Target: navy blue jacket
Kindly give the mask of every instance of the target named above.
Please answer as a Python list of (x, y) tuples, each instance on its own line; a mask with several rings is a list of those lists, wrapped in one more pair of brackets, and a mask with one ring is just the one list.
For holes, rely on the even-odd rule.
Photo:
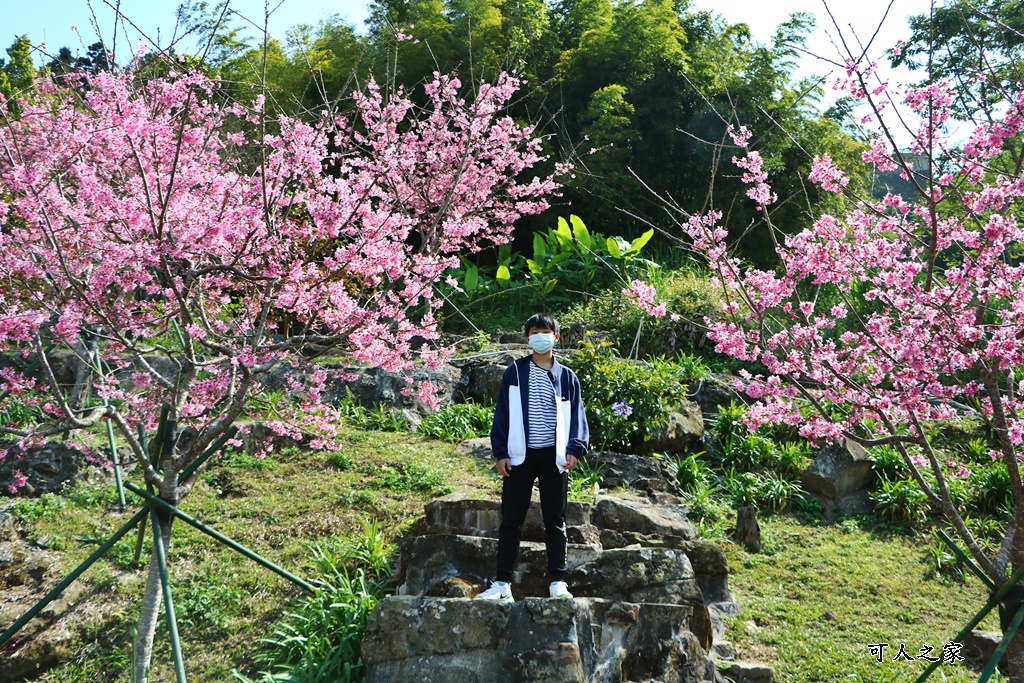
[[(514, 362), (505, 370), (497, 399), (494, 419), (490, 433), (492, 449), (496, 459), (510, 458), (512, 467), (521, 464), (525, 458), (530, 426), (528, 381), (529, 383), (531, 356), (527, 356)], [(582, 400), (579, 380), (574, 372), (554, 359), (554, 364), (548, 374), (552, 381), (557, 408), (556, 413), (556, 463), (563, 472), (567, 453), (579, 458), (587, 454), (589, 441), (589, 429)]]

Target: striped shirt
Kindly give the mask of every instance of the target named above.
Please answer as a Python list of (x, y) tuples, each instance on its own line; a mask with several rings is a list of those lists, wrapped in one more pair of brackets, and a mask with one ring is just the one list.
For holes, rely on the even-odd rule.
[(529, 424), (528, 447), (533, 448), (544, 448), (554, 446), (556, 439), (556, 408), (554, 390), (552, 380), (548, 372), (531, 361), (529, 365), (529, 376), (528, 380), (529, 392), (528, 400)]

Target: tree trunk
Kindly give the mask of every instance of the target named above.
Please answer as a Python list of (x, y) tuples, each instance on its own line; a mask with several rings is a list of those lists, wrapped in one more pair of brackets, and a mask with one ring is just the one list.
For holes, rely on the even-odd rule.
[[(136, 638), (133, 666), (135, 673), (134, 680), (138, 683), (148, 683), (152, 656), (155, 632), (158, 621), (162, 599), (162, 588), (159, 564), (156, 552), (151, 554), (146, 586)], [(169, 520), (161, 520), (161, 536), (166, 555), (169, 549), (171, 526)]]
[(1024, 629), (1018, 629), (1014, 636), (1010, 642), (1004, 656), (1006, 664), (1007, 681), (1011, 683), (1024, 683)]
[(89, 343), (84, 343), (80, 337), (73, 347), (76, 359), (73, 365), (75, 369), (75, 381), (68, 398), (68, 403), (72, 410), (80, 410), (85, 407), (91, 392), (94, 373), (91, 363), (95, 357), (97, 345), (95, 339), (90, 339)]

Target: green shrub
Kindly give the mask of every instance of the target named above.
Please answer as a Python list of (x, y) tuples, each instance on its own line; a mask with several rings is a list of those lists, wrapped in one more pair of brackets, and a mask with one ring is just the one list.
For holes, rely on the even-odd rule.
[(676, 478), (683, 493), (692, 492), (699, 489), (713, 479), (714, 473), (710, 465), (700, 457), (704, 452), (675, 456), (668, 459), (669, 470)]
[(336, 469), (340, 471), (344, 471), (350, 468), (353, 464), (354, 460), (352, 455), (347, 452), (338, 450), (330, 453), (327, 458), (329, 464)]
[(753, 472), (769, 469), (788, 477), (795, 476), (809, 463), (811, 451), (810, 444), (802, 440), (779, 443), (768, 435), (772, 432), (766, 427), (752, 434), (742, 422), (747, 406), (733, 402), (728, 406), (721, 407), (710, 430), (711, 441), (724, 468), (734, 468), (742, 472)]
[(457, 443), (468, 439), (488, 436), (493, 420), (494, 410), (493, 406), (485, 406), (469, 401), (461, 404), (451, 404), (424, 418), (420, 425), (420, 430), (425, 434), (453, 443)]
[(440, 473), (432, 470), (426, 465), (410, 460), (400, 464), (397, 468), (386, 465), (380, 468), (373, 483), (378, 488), (401, 492), (415, 492), (428, 493), (434, 495), (445, 495), (452, 492), (453, 488), (446, 484), (444, 476)]
[(320, 575), (332, 576), (343, 569), (363, 569), (371, 579), (385, 579), (390, 575), (396, 551), (395, 546), (388, 541), (378, 521), (374, 519), (369, 521), (362, 520), (362, 533), (352, 538), (336, 540), (310, 546), (313, 568)]
[(299, 603), (296, 609), (287, 612), (264, 642), (269, 648), (257, 655), (257, 663), (265, 668), (254, 681), (234, 671), (235, 679), (246, 683), (356, 683), (366, 678), (360, 650), (368, 615), (381, 599), (389, 595), (388, 573), (395, 548), (385, 541), (379, 525), (375, 521), (364, 524), (362, 537), (345, 541), (311, 546), (312, 565), (318, 574), (315, 594)]
[(977, 464), (987, 464), (992, 461), (989, 455), (990, 447), (987, 441), (982, 438), (976, 438), (971, 440), (961, 448), (961, 452), (963, 457), (966, 462)]
[(610, 345), (585, 343), (583, 348), (568, 353), (566, 362), (579, 375), (591, 434), (591, 444), (597, 450), (612, 450), (630, 453), (642, 453), (646, 451), (645, 444), (651, 437), (652, 431), (667, 424), (670, 407), (680, 404), (686, 395), (686, 386), (680, 376), (678, 366), (670, 361), (655, 359), (643, 362), (627, 361), (616, 357)]
[(71, 501), (60, 495), (52, 493), (47, 493), (37, 498), (18, 498), (12, 508), (13, 515), (22, 523), (27, 525), (34, 523), (45, 517), (50, 516), (68, 509)]
[(721, 456), (723, 467), (734, 467), (741, 472), (754, 472), (769, 466), (774, 458), (773, 451), (777, 448), (771, 440), (756, 433), (747, 433), (744, 437), (737, 436), (729, 440), (729, 446), (723, 449)]
[(910, 477), (910, 472), (902, 456), (894, 446), (883, 445), (872, 448), (869, 452), (869, 456), (872, 462), (872, 468), (880, 479), (894, 481)]
[(930, 571), (936, 575), (963, 582), (965, 576), (966, 566), (963, 562), (952, 550), (948, 545), (938, 534), (937, 529), (931, 533), (931, 542), (926, 548), (926, 556)]
[(771, 512), (778, 512), (786, 508), (789, 504), (800, 492), (800, 487), (796, 478), (788, 478), (776, 472), (767, 472), (763, 474), (737, 471), (734, 467), (725, 471), (725, 488), (731, 497), (735, 507), (748, 506)]
[(708, 437), (720, 453), (727, 451), (732, 447), (733, 442), (745, 438), (749, 431), (742, 421), (746, 411), (746, 406), (731, 401), (728, 406), (720, 406), (718, 412), (711, 422)]
[(580, 460), (576, 468), (569, 472), (568, 481), (568, 500), (578, 502), (594, 502), (598, 491), (600, 482), (603, 474), (604, 464), (600, 462), (593, 464), (586, 460)]
[(22, 428), (32, 426), (44, 416), (42, 410), (32, 399), (32, 395), (22, 398), (15, 396), (9, 396), (0, 403), (0, 422), (8, 426)]
[[(697, 480), (687, 491), (683, 492), (682, 499), (689, 509), (688, 517), (695, 519), (700, 527), (702, 522), (709, 527), (715, 527), (719, 521), (725, 519), (728, 508), (723, 502), (723, 492), (716, 482), (711, 480)], [(701, 536), (705, 537), (703, 531)]]
[(621, 281), (627, 281), (658, 265), (640, 256), (641, 252), (653, 234), (653, 229), (629, 242), (621, 237), (591, 233), (579, 217), (572, 216), (567, 220), (559, 216), (556, 227), (534, 232), (532, 259), (511, 250), (509, 245), (499, 246), (496, 264), (487, 266), (474, 264), (464, 257), (460, 268), (449, 271), (457, 286), (438, 285), (446, 303), (443, 316), (457, 322), (467, 315), (484, 329), (509, 326), (515, 328), (532, 313), (540, 310), (559, 311), (572, 304), (591, 297)]
[(368, 408), (360, 403), (350, 387), (345, 386), (346, 394), (338, 406), (339, 411), (353, 427), (364, 430), (394, 432), (404, 431), (408, 425), (406, 418), (399, 412), (385, 405), (379, 405), (374, 408)]
[(876, 505), (875, 511), (884, 518), (897, 522), (918, 523), (924, 521), (928, 512), (929, 503), (926, 495), (914, 480), (910, 479), (891, 480), (883, 478), (880, 482), (879, 490), (873, 495)]
[(776, 445), (772, 452), (771, 466), (779, 472), (786, 475), (796, 476), (807, 467), (811, 459), (812, 447), (810, 443), (805, 441), (791, 441)]
[(1014, 502), (1010, 476), (1007, 467), (1000, 461), (995, 461), (980, 468), (972, 474), (970, 480), (974, 490), (974, 500), (978, 510), (984, 513), (995, 515), (1002, 515), (1013, 509)]
[(351, 573), (343, 569), (332, 576), (320, 580), (316, 594), (285, 615), (264, 642), (270, 649), (257, 655), (257, 664), (267, 668), (254, 681), (234, 671), (235, 679), (248, 683), (356, 683), (366, 678), (360, 650), (368, 615), (387, 592), (381, 584), (368, 579), (364, 570), (358, 569)]
[(716, 318), (721, 315), (720, 297), (710, 280), (701, 274), (688, 271), (670, 271), (657, 267), (648, 267), (640, 278), (655, 288), (657, 301), (665, 301), (668, 312), (680, 316), (674, 322), (670, 316), (654, 318), (622, 298), (621, 291), (625, 285), (618, 283), (613, 285), (601, 295), (571, 306), (563, 315), (560, 321), (566, 329), (583, 329), (609, 335), (621, 355), (627, 356), (637, 339), (638, 357), (671, 356), (678, 352), (697, 353), (718, 358), (710, 349), (704, 349), (706, 338), (705, 317)]

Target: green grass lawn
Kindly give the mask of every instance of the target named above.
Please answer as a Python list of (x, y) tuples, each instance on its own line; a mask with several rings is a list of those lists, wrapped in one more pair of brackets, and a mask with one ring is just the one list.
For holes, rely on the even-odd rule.
[[(977, 577), (970, 576), (963, 582), (937, 575), (928, 562), (930, 534), (888, 529), (868, 517), (844, 519), (829, 525), (803, 523), (793, 516), (783, 515), (761, 520), (763, 547), (760, 554), (750, 554), (734, 543), (724, 542), (730, 568), (730, 585), (742, 607), (742, 613), (730, 622), (729, 639), (749, 657), (772, 665), (779, 683), (799, 683), (851, 681), (862, 683), (913, 681), (930, 662), (917, 659), (924, 646), (936, 648), (925, 656), (941, 656), (943, 648), (984, 605), (988, 593)], [(942, 664), (929, 681), (977, 682), (980, 666)], [(994, 610), (979, 628), (998, 631), (998, 618)], [(871, 653), (868, 645), (887, 643), (881, 664)], [(902, 643), (915, 661), (894, 660)]]

